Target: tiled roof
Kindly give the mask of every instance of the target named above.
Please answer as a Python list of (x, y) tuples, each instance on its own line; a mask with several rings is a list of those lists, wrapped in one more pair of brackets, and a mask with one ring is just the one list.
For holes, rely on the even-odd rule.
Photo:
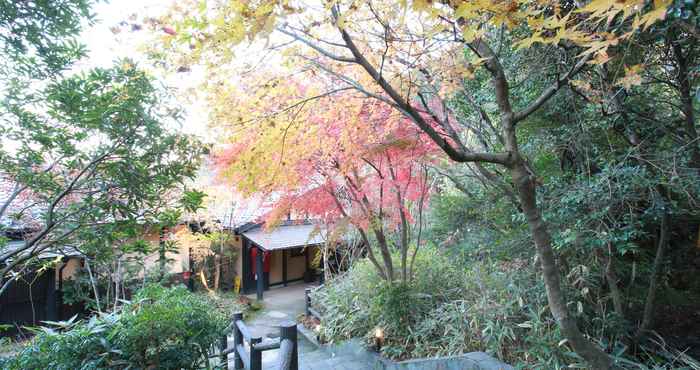
[[(0, 216), (0, 226), (9, 229), (35, 229), (41, 217), (42, 213), (41, 207), (35, 204), (35, 201), (28, 196), (28, 192), (24, 192), (23, 194), (15, 198), (9, 205), (4, 215)], [(4, 205), (8, 200), (14, 190), (15, 184), (12, 180), (8, 179), (4, 176), (0, 175), (0, 206)], [(21, 213), (22, 217), (16, 217), (16, 213)]]
[[(73, 247), (69, 246), (58, 246), (56, 247), (51, 247), (41, 252), (37, 257), (41, 259), (50, 259), (55, 258), (60, 256), (71, 257), (78, 257), (84, 255), (79, 251)], [(0, 244), (0, 252), (5, 253), (22, 248), (25, 244), (25, 241), (9, 241), (4, 245)], [(27, 252), (26, 251), (21, 253), (23, 254)]]
[(321, 232), (320, 226), (316, 224), (283, 224), (271, 230), (266, 230), (260, 227), (241, 233), (255, 244), (268, 251), (287, 249), (321, 244), (326, 241)]

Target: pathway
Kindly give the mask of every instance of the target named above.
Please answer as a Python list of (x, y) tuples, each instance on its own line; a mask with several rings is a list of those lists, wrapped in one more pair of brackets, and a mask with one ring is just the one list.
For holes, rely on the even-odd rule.
[[(280, 287), (272, 288), (264, 293), (264, 309), (256, 315), (253, 319), (246, 322), (253, 336), (263, 336), (263, 342), (267, 338), (275, 338), (279, 336), (279, 323), (286, 321), (298, 321), (298, 317), (305, 311), (304, 290), (308, 285), (300, 284), (291, 284), (287, 287)], [(350, 351), (344, 351), (340, 353), (332, 353), (324, 348), (320, 348), (307, 340), (300, 332), (298, 336), (299, 364), (299, 370), (372, 370), (369, 359), (361, 354)], [(263, 370), (277, 369), (278, 350), (263, 351)], [(229, 336), (229, 346), (233, 346), (233, 339)], [(233, 363), (232, 359), (228, 362)]]

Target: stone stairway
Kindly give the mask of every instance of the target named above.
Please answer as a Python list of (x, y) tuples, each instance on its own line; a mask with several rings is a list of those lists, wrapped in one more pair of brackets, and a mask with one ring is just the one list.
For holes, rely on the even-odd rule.
[[(304, 291), (305, 285), (295, 285), (286, 288), (272, 289), (265, 294), (264, 309), (246, 323), (253, 336), (261, 336), (264, 342), (266, 338), (274, 338), (279, 336), (279, 324), (284, 321), (296, 321), (298, 316), (303, 313), (305, 308)], [(330, 348), (316, 345), (309, 340), (300, 332), (298, 336), (299, 370), (372, 370), (372, 359), (356, 351), (354, 347), (343, 346)], [(279, 350), (263, 351), (262, 358), (263, 370), (277, 370)], [(229, 346), (233, 346), (233, 338), (229, 336)], [(229, 361), (232, 367), (234, 355), (230, 355), (231, 361)]]

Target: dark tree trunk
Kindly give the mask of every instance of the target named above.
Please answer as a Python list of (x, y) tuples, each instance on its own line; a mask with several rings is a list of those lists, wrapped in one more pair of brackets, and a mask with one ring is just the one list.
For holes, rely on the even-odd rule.
[(520, 202), (527, 220), (541, 265), (546, 291), (551, 312), (559, 325), (565, 337), (576, 353), (585, 359), (593, 369), (602, 370), (610, 369), (612, 365), (610, 357), (598, 347), (589, 341), (580, 331), (575, 320), (571, 315), (561, 288), (560, 276), (553, 250), (551, 244), (551, 239), (545, 223), (542, 218), (536, 202), (535, 183), (525, 164), (522, 160), (518, 160), (511, 169), (512, 176), (518, 191)]
[[(469, 150), (447, 120), (438, 122), (451, 141), (427, 122), (419, 112), (378, 71), (354, 43), (351, 36), (343, 28), (338, 27), (345, 45), (352, 54), (351, 62), (359, 65), (375, 80), (377, 84), (405, 115), (409, 118), (422, 130), (455, 162), (486, 162), (499, 164), (509, 168), (522, 209), (525, 215), (541, 262), (550, 310), (557, 321), (564, 335), (576, 353), (586, 360), (592, 369), (606, 370), (611, 368), (612, 362), (610, 357), (581, 333), (574, 319), (569, 312), (561, 289), (559, 272), (546, 225), (541, 216), (536, 200), (536, 181), (519, 151), (515, 130), (516, 123), (524, 119), (530, 114), (536, 111), (556, 93), (561, 86), (565, 86), (569, 78), (585, 66), (587, 59), (583, 58), (566, 74), (559, 78), (524, 109), (514, 113), (509, 101), (509, 87), (503, 68), (500, 64), (498, 56), (483, 39), (478, 38), (467, 45), (474, 53), (485, 60), (484, 67), (489, 71), (502, 122), (506, 153), (477, 153)], [(337, 19), (339, 15), (339, 8), (335, 5), (332, 9), (333, 16)]]
[(658, 276), (663, 260), (666, 247), (668, 243), (669, 235), (669, 228), (668, 224), (669, 220), (669, 214), (665, 211), (662, 217), (656, 254), (654, 261), (650, 278), (650, 281), (641, 322), (634, 339), (640, 339), (653, 324), (653, 315), (655, 298), (658, 287)]
[(613, 256), (606, 256), (607, 258), (605, 261), (605, 277), (609, 287), (612, 300), (615, 311), (621, 318), (625, 318), (624, 306), (623, 302), (622, 293), (618, 285), (619, 280), (615, 271), (613, 263)]
[(693, 99), (688, 70), (689, 64), (687, 56), (683, 52), (681, 45), (677, 42), (672, 42), (672, 49), (676, 63), (677, 80), (681, 103), (681, 109), (684, 117), (685, 127), (689, 141), (688, 148), (690, 151), (690, 167), (700, 170), (700, 147), (698, 141), (698, 134), (696, 129), (695, 114), (693, 104)]

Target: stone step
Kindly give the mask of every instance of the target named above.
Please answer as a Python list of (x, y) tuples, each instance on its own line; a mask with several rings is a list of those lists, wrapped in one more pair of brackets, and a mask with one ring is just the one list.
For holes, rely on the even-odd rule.
[(331, 358), (323, 358), (315, 359), (311, 361), (300, 358), (300, 369), (307, 370), (372, 370), (372, 366), (363, 359), (353, 356), (338, 356)]

